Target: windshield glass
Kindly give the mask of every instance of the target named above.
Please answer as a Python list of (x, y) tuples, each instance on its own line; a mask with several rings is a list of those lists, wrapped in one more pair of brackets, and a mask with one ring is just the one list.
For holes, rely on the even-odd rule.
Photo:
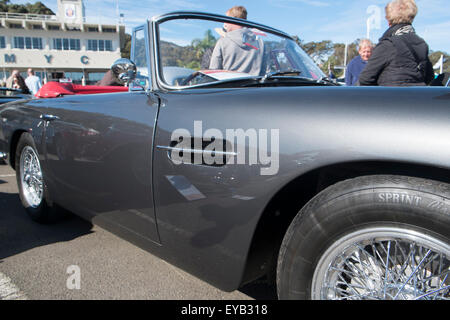
[(200, 19), (183, 19), (171, 19), (160, 23), (158, 28), (159, 36), (159, 61), (162, 73), (160, 77), (165, 84), (174, 87), (191, 86), (227, 80), (261, 77), (270, 74), (294, 71), (296, 76), (313, 80), (317, 80), (325, 76), (312, 60), (293, 40), (265, 31), (240, 25)]

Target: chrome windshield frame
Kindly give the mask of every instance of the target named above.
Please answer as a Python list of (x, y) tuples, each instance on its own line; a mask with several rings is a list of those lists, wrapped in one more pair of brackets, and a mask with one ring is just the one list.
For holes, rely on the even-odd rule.
[[(149, 27), (152, 35), (153, 61), (154, 69), (152, 74), (154, 78), (153, 85), (154, 90), (177, 91), (181, 90), (202, 87), (206, 86), (203, 84), (188, 86), (172, 86), (165, 83), (161, 75), (163, 71), (160, 63), (159, 42), (159, 25), (164, 22), (171, 20), (182, 19), (193, 19), (206, 20), (219, 22), (236, 23), (251, 28), (255, 28), (290, 40), (295, 41), (291, 36), (284, 32), (261, 24), (242, 19), (230, 17), (222, 15), (189, 11), (178, 11), (154, 17), (150, 20)], [(219, 80), (214, 83), (228, 82), (231, 80)], [(249, 76), (249, 78), (255, 78), (255, 76)]]
[[(144, 34), (145, 50), (146, 56), (147, 68), (148, 88), (145, 89), (150, 91), (153, 86), (152, 76), (151, 71), (152, 67), (150, 56), (150, 49), (149, 26), (149, 21), (147, 20), (145, 24), (140, 25), (132, 29), (132, 40), (130, 54), (130, 60), (136, 63), (135, 55), (136, 33), (143, 30)], [(142, 91), (142, 89), (137, 86), (135, 87), (130, 86), (128, 91)]]

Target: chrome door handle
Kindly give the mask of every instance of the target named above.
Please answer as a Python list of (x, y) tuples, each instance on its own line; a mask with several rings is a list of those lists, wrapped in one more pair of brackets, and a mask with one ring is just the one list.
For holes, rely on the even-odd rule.
[(47, 114), (43, 114), (39, 117), (44, 121), (53, 121), (59, 119), (61, 119), (57, 116)]

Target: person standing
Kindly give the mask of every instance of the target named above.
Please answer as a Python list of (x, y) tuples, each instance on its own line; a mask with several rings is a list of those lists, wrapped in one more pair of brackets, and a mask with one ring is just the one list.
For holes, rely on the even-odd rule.
[(385, 10), (389, 28), (380, 39), (380, 41), (374, 49), (373, 53), (364, 69), (361, 73), (359, 79), (359, 84), (365, 86), (375, 85), (382, 86), (424, 86), (430, 83), (434, 77), (433, 67), (428, 57), (429, 49), (425, 41), (417, 35), (412, 25), (412, 23), (418, 12), (417, 6), (414, 0), (393, 0), (386, 6)]
[(10, 76), (6, 81), (6, 87), (9, 88), (13, 88), (14, 82), (14, 80), (15, 76), (19, 74), (19, 70), (15, 69), (16, 70), (13, 70)]
[(114, 76), (111, 70), (108, 70), (103, 77), (103, 78), (95, 83), (96, 86), (123, 86), (123, 84), (120, 84), (116, 78)]
[[(224, 70), (242, 72), (254, 75), (261, 75), (263, 65), (264, 45), (263, 41), (249, 29), (235, 24), (225, 23), (224, 28), (226, 31), (223, 36), (218, 40), (212, 53), (209, 69), (214, 70)], [(247, 12), (244, 6), (237, 6), (230, 9), (226, 12), (227, 16), (243, 19), (247, 19)]]
[(359, 55), (350, 61), (347, 67), (346, 72), (345, 81), (347, 86), (354, 86), (357, 82), (362, 71), (366, 66), (369, 59), (372, 54), (373, 49), (374, 45), (370, 40), (366, 39), (360, 39), (358, 46), (358, 51)]
[(42, 86), (42, 84), (40, 78), (36, 76), (33, 69), (31, 68), (29, 68), (27, 72), (28, 73), (28, 77), (25, 79), (25, 83), (28, 88), (33, 95), (36, 95), (39, 90)]
[(20, 91), (24, 94), (29, 94), (31, 93), (28, 87), (25, 82), (25, 79), (19, 74), (21, 73), (16, 73), (18, 74), (14, 74), (13, 77), (12, 88), (15, 89), (22, 90)]
[[(26, 84), (24, 78), (19, 74), (21, 73), (17, 70), (13, 70), (11, 76), (7, 79), (6, 83), (6, 87), (9, 88), (21, 90), (22, 93), (26, 94), (30, 94), (30, 92)], [(7, 96), (11, 96), (15, 94), (13, 91), (7, 91)]]

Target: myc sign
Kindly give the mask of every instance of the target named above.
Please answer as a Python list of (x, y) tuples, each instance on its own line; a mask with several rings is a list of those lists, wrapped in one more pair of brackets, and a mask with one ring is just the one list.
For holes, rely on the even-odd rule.
[(8, 55), (10, 54), (5, 54), (4, 57), (5, 63), (16, 63), (16, 56), (14, 54)]
[[(15, 54), (4, 54), (4, 59), (5, 63), (15, 64), (18, 63), (17, 58)], [(80, 58), (80, 62), (84, 65), (88, 65), (89, 64), (90, 58), (89, 57), (84, 55)], [(44, 57), (46, 60), (46, 61), (48, 64), (52, 64), (53, 58), (53, 56), (51, 55), (44, 55)]]
[(81, 60), (81, 63), (85, 65), (89, 64), (89, 57), (86, 56), (82, 56), (80, 60)]

